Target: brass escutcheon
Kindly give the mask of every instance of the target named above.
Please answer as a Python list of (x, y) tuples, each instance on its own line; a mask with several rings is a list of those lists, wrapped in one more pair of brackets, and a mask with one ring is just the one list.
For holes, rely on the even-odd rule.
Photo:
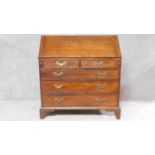
[(99, 66), (105, 62), (101, 61), (94, 61), (95, 65), (98, 66)]
[(59, 77), (63, 75), (65, 73), (61, 72), (53, 72), (53, 75)]
[(61, 84), (54, 84), (54, 87), (59, 89), (63, 87), (65, 85)]
[(101, 103), (105, 101), (107, 99), (103, 98), (96, 98), (96, 102), (98, 103)]
[(98, 83), (97, 85), (96, 83), (96, 88), (103, 88), (107, 86), (106, 84), (102, 84)]
[(108, 73), (105, 71), (99, 71), (98, 73), (97, 71), (97, 76), (104, 76)]
[(67, 61), (65, 61), (59, 62), (61, 61), (56, 61), (56, 64), (61, 67), (65, 66), (67, 63)]
[(54, 98), (54, 101), (58, 103), (62, 103), (64, 100), (64, 98)]

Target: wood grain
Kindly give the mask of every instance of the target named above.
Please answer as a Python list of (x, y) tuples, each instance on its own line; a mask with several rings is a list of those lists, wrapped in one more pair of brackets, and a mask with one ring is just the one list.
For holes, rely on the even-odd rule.
[(73, 81), (82, 80), (118, 80), (119, 78), (119, 70), (117, 69), (108, 70), (102, 69), (45, 69), (47, 70), (43, 69), (41, 71), (41, 76), (42, 80), (68, 80), (66, 81), (75, 80)]
[(47, 58), (45, 59), (40, 59), (40, 67), (43, 68), (79, 68), (79, 59), (75, 58)]
[(120, 59), (118, 58), (84, 58), (82, 59), (81, 60), (81, 68), (116, 68), (120, 67)]
[[(48, 107), (54, 106), (55, 107), (103, 107), (107, 106), (111, 107), (112, 106), (116, 106), (117, 104), (117, 95), (51, 95), (44, 93), (43, 96), (43, 106)], [(55, 99), (64, 99), (63, 102), (56, 102)], [(99, 99), (99, 103), (98, 101)]]
[[(42, 87), (42, 91), (45, 92), (62, 92), (60, 93), (67, 92), (76, 92), (91, 93), (95, 93), (112, 92), (118, 92), (119, 83), (116, 81), (100, 81), (84, 82), (76, 82), (72, 81), (68, 82), (60, 81), (42, 81), (41, 83)], [(56, 86), (63, 86), (60, 88), (56, 88)]]
[(40, 57), (121, 57), (121, 53), (119, 48), (119, 43), (116, 35), (106, 36), (102, 35), (100, 36), (42, 36), (40, 49), (39, 56)]

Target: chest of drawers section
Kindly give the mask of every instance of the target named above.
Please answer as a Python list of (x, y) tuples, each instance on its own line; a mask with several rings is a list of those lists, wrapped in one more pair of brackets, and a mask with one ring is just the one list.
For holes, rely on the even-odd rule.
[[(118, 106), (119, 90), (120, 65), (120, 59), (100, 59), (90, 58), (92, 59), (87, 58), (86, 60), (81, 58), (70, 58), (66, 59), (66, 58), (57, 59), (48, 58), (46, 59), (40, 59), (40, 70), (42, 102), (42, 107), (48, 110), (48, 108), (54, 109), (52, 110), (59, 109), (102, 109), (112, 107), (114, 108)], [(44, 113), (43, 117), (46, 115)]]

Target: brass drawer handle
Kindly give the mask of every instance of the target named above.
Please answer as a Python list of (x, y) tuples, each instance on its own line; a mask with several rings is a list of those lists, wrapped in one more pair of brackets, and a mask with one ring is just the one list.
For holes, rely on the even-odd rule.
[(54, 101), (58, 103), (60, 103), (64, 102), (64, 98), (54, 98)]
[(107, 100), (104, 98), (96, 98), (96, 102), (98, 103), (102, 103), (103, 102)]
[(107, 86), (106, 84), (96, 84), (96, 88), (103, 88)]
[(95, 65), (98, 66), (99, 66), (105, 62), (101, 61), (94, 61)]
[(63, 75), (65, 73), (61, 72), (57, 73), (59, 72), (53, 72), (53, 75), (59, 77)]
[(65, 61), (59, 62), (61, 61), (56, 61), (56, 64), (61, 67), (65, 66), (67, 63), (67, 61)]
[(59, 89), (63, 87), (65, 85), (61, 84), (54, 84), (54, 87)]
[(104, 76), (108, 73), (105, 71), (99, 71), (98, 73), (97, 71), (97, 76)]

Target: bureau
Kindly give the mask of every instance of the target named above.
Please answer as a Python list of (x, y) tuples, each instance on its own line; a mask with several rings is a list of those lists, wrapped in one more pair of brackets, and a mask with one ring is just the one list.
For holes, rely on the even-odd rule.
[(41, 100), (40, 117), (41, 119), (45, 117), (50, 113), (56, 110), (100, 110), (113, 111), (117, 119), (120, 119), (119, 94), (120, 96), (120, 82), (121, 60), (121, 55), (118, 38), (117, 36), (42, 36), (41, 38), (39, 56), (40, 81), (41, 95)]

